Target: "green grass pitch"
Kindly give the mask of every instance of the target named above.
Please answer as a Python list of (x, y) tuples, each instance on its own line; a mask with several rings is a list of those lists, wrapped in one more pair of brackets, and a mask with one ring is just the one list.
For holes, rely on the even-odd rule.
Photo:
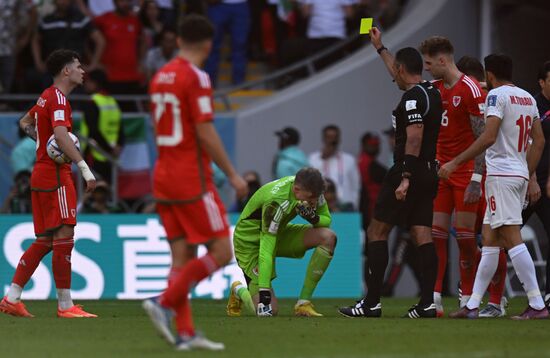
[[(55, 315), (56, 301), (27, 301), (27, 307), (37, 318), (23, 319), (0, 314), (0, 357), (160, 357), (168, 356), (213, 357), (410, 357), (550, 357), (550, 320), (518, 322), (508, 319), (451, 320), (447, 319), (413, 320), (399, 318), (415, 299), (383, 299), (383, 319), (351, 319), (340, 316), (335, 309), (352, 301), (338, 299), (313, 301), (318, 311), (326, 315), (321, 318), (299, 318), (291, 316), (294, 300), (281, 300), (280, 316), (272, 318), (240, 317), (234, 318), (225, 316), (225, 301), (195, 300), (193, 306), (197, 328), (203, 330), (210, 339), (222, 341), (226, 344), (225, 352), (177, 352), (157, 336), (138, 301), (84, 301), (85, 309), (100, 315), (99, 319), (57, 319)], [(513, 299), (508, 310), (512, 315), (521, 312), (526, 303), (526, 299)], [(446, 309), (455, 309), (456, 299), (446, 299)]]

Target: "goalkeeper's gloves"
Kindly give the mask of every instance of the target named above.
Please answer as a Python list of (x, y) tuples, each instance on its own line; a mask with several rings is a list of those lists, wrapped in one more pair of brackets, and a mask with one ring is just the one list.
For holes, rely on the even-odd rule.
[(299, 201), (299, 202), (296, 207), (296, 210), (297, 214), (313, 225), (317, 224), (318, 223), (320, 218), (316, 211), (316, 208), (309, 205), (310, 204), (306, 201)]
[(273, 315), (273, 313), (271, 303), (271, 291), (268, 289), (260, 289), (259, 294), (259, 302), (257, 308), (257, 316), (262, 317), (269, 317)]

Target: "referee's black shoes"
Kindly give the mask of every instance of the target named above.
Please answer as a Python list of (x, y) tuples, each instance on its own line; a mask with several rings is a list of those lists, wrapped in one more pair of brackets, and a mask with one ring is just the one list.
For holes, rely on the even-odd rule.
[(426, 306), (421, 306), (417, 304), (413, 306), (408, 310), (407, 314), (404, 315), (403, 318), (410, 318), (414, 319), (421, 318), (436, 318), (436, 308), (435, 304), (431, 304)]
[(344, 316), (353, 318), (360, 317), (366, 317), (377, 318), (381, 317), (381, 304), (379, 303), (373, 307), (367, 307), (363, 298), (354, 305), (346, 307), (342, 307), (337, 311)]

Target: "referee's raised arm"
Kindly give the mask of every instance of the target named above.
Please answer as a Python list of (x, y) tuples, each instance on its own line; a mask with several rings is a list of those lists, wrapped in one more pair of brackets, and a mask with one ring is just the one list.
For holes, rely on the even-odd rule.
[(372, 46), (375, 48), (382, 59), (387, 68), (390, 75), (395, 80), (394, 63), (394, 57), (389, 51), (383, 44), (381, 38), (381, 31), (377, 27), (373, 27), (370, 31), (369, 36), (370, 34), (371, 42)]

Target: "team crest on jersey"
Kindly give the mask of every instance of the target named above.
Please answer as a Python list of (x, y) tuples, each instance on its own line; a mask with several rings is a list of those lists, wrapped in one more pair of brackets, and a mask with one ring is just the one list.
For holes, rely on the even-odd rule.
[(45, 108), (46, 100), (41, 97), (39, 97), (38, 101), (37, 99), (37, 104), (38, 106), (43, 108), (44, 106)]
[(459, 96), (453, 96), (453, 103), (454, 107), (458, 107), (461, 101), (461, 97)]

